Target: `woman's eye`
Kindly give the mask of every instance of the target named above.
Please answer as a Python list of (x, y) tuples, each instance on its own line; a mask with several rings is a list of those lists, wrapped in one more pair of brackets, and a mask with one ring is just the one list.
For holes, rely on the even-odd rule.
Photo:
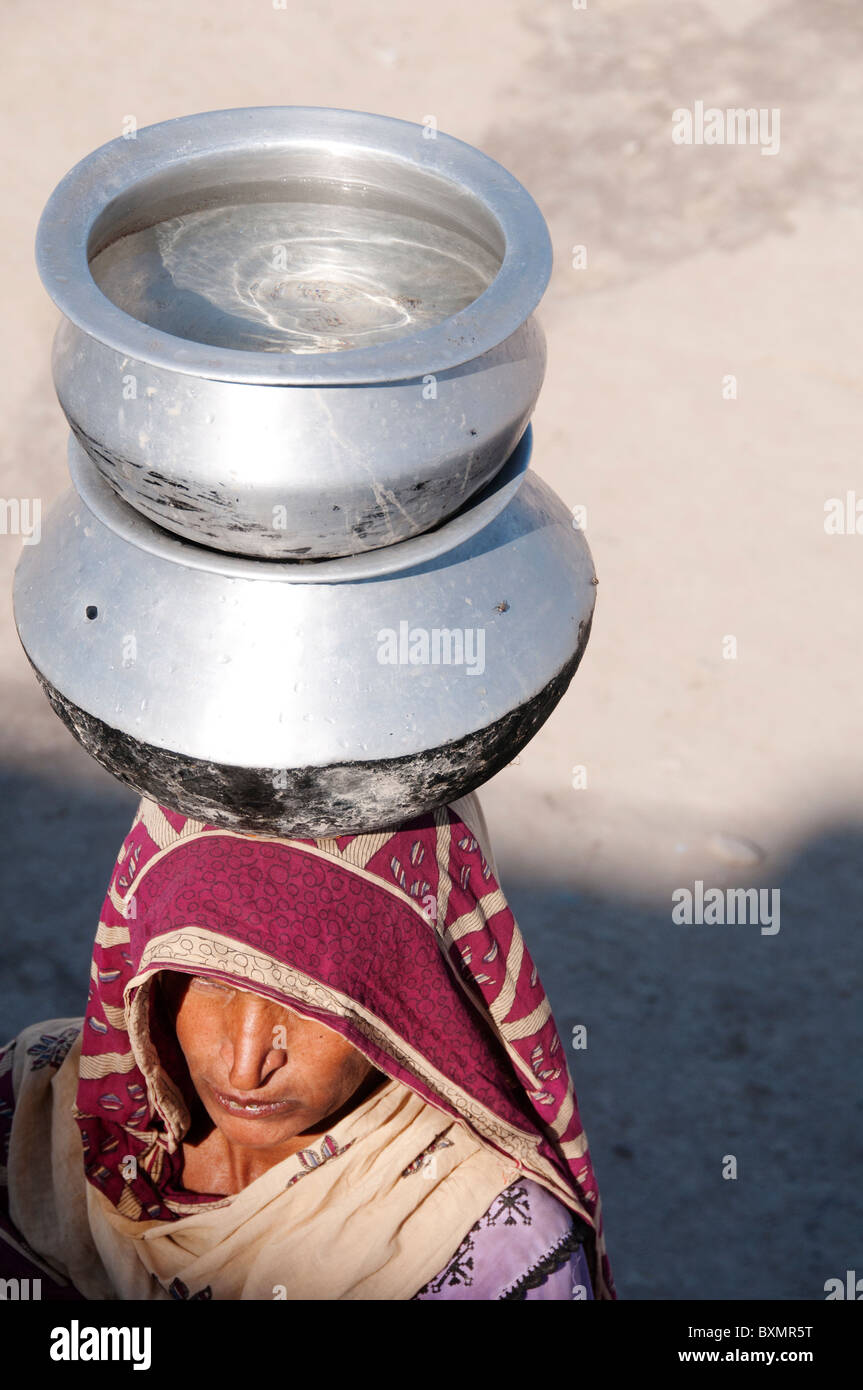
[(232, 992), (230, 988), (224, 985), (220, 982), (204, 976), (193, 976), (191, 982), (193, 987), (202, 988), (211, 991), (221, 992), (226, 994)]

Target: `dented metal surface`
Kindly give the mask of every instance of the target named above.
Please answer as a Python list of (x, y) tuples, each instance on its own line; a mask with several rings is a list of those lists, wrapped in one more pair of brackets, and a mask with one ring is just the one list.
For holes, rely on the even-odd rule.
[[(54, 348), (54, 376), (60, 402), (76, 437), (116, 492), (143, 514), (180, 536), (231, 553), (274, 559), (338, 557), (392, 544), (439, 524), (476, 495), (504, 464), (524, 433), (543, 379), (546, 346), (539, 326), (532, 319), (512, 338), (475, 363), (437, 378), (434, 397), (426, 398), (422, 379), (369, 388), (279, 388), (173, 377), (142, 364), (135, 365), (137, 401), (122, 403), (122, 379), (134, 369), (66, 323), (59, 327)], [(124, 429), (117, 428), (118, 411), (123, 413)]]

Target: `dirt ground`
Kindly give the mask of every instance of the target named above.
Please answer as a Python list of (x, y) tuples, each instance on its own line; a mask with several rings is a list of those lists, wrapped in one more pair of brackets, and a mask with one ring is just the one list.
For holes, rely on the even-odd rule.
[[(57, 314), (37, 280), (32, 247), (40, 210), (60, 176), (134, 116), (140, 126), (196, 111), (244, 105), (305, 104), (375, 111), (419, 122), (426, 117), (504, 163), (535, 196), (552, 230), (556, 271), (539, 313), (548, 338), (549, 369), (535, 417), (534, 466), (570, 506), (583, 505), (599, 582), (593, 637), (570, 691), (532, 744), (481, 792), (506, 892), (540, 967), (564, 1039), (584, 1023), (588, 1046), (570, 1055), (603, 1198), (607, 1237), (621, 1298), (821, 1299), (826, 1280), (863, 1267), (860, 993), (863, 883), (860, 597), (863, 536), (825, 532), (825, 503), (863, 488), (861, 464), (862, 11), (848, 0), (606, 0), (474, 0), (474, 4), (272, 0), (77, 0), (74, 5), (6, 0), (2, 13), (4, 364), (0, 377), (2, 496), (53, 499), (66, 487), (65, 426), (50, 384), (50, 343)], [(136, 800), (88, 759), (49, 710), (17, 641), (9, 596), (0, 623), (2, 881), (0, 1015), (4, 1038), (33, 1020), (83, 1012), (91, 941), (111, 866)], [(671, 893), (698, 880), (715, 887), (760, 885), (781, 890), (781, 928), (674, 923)], [(781, 112), (780, 146), (674, 144), (671, 113), (696, 105)], [(8, 596), (21, 538), (0, 534), (1, 587)]]

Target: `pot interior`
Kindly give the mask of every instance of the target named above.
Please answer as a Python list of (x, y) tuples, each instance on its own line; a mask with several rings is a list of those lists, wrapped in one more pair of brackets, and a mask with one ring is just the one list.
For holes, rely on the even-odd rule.
[(502, 264), (506, 243), (500, 226), (477, 195), (428, 169), (377, 150), (329, 141), (252, 151), (221, 151), (172, 164), (114, 199), (95, 222), (87, 249), (92, 276), (105, 296), (132, 317), (176, 337), (216, 347), (298, 354), (344, 351), (394, 341), (440, 323), (475, 302), (491, 284)]

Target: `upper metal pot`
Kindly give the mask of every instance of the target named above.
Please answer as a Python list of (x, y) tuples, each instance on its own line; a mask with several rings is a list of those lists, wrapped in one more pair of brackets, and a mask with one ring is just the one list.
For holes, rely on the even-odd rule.
[(552, 250), (544, 219), (526, 189), (501, 166), (469, 145), (427, 127), (371, 114), (322, 108), (272, 107), (212, 112), (165, 122), (116, 139), (82, 160), (57, 186), (38, 225), (37, 260), (44, 284), (64, 316), (54, 346), (56, 392), (74, 432), (109, 484), (139, 511), (180, 536), (220, 550), (270, 558), (343, 556), (392, 544), (430, 528), (453, 513), (502, 466), (525, 430), (543, 380), (545, 340), (532, 314), (549, 280)]

